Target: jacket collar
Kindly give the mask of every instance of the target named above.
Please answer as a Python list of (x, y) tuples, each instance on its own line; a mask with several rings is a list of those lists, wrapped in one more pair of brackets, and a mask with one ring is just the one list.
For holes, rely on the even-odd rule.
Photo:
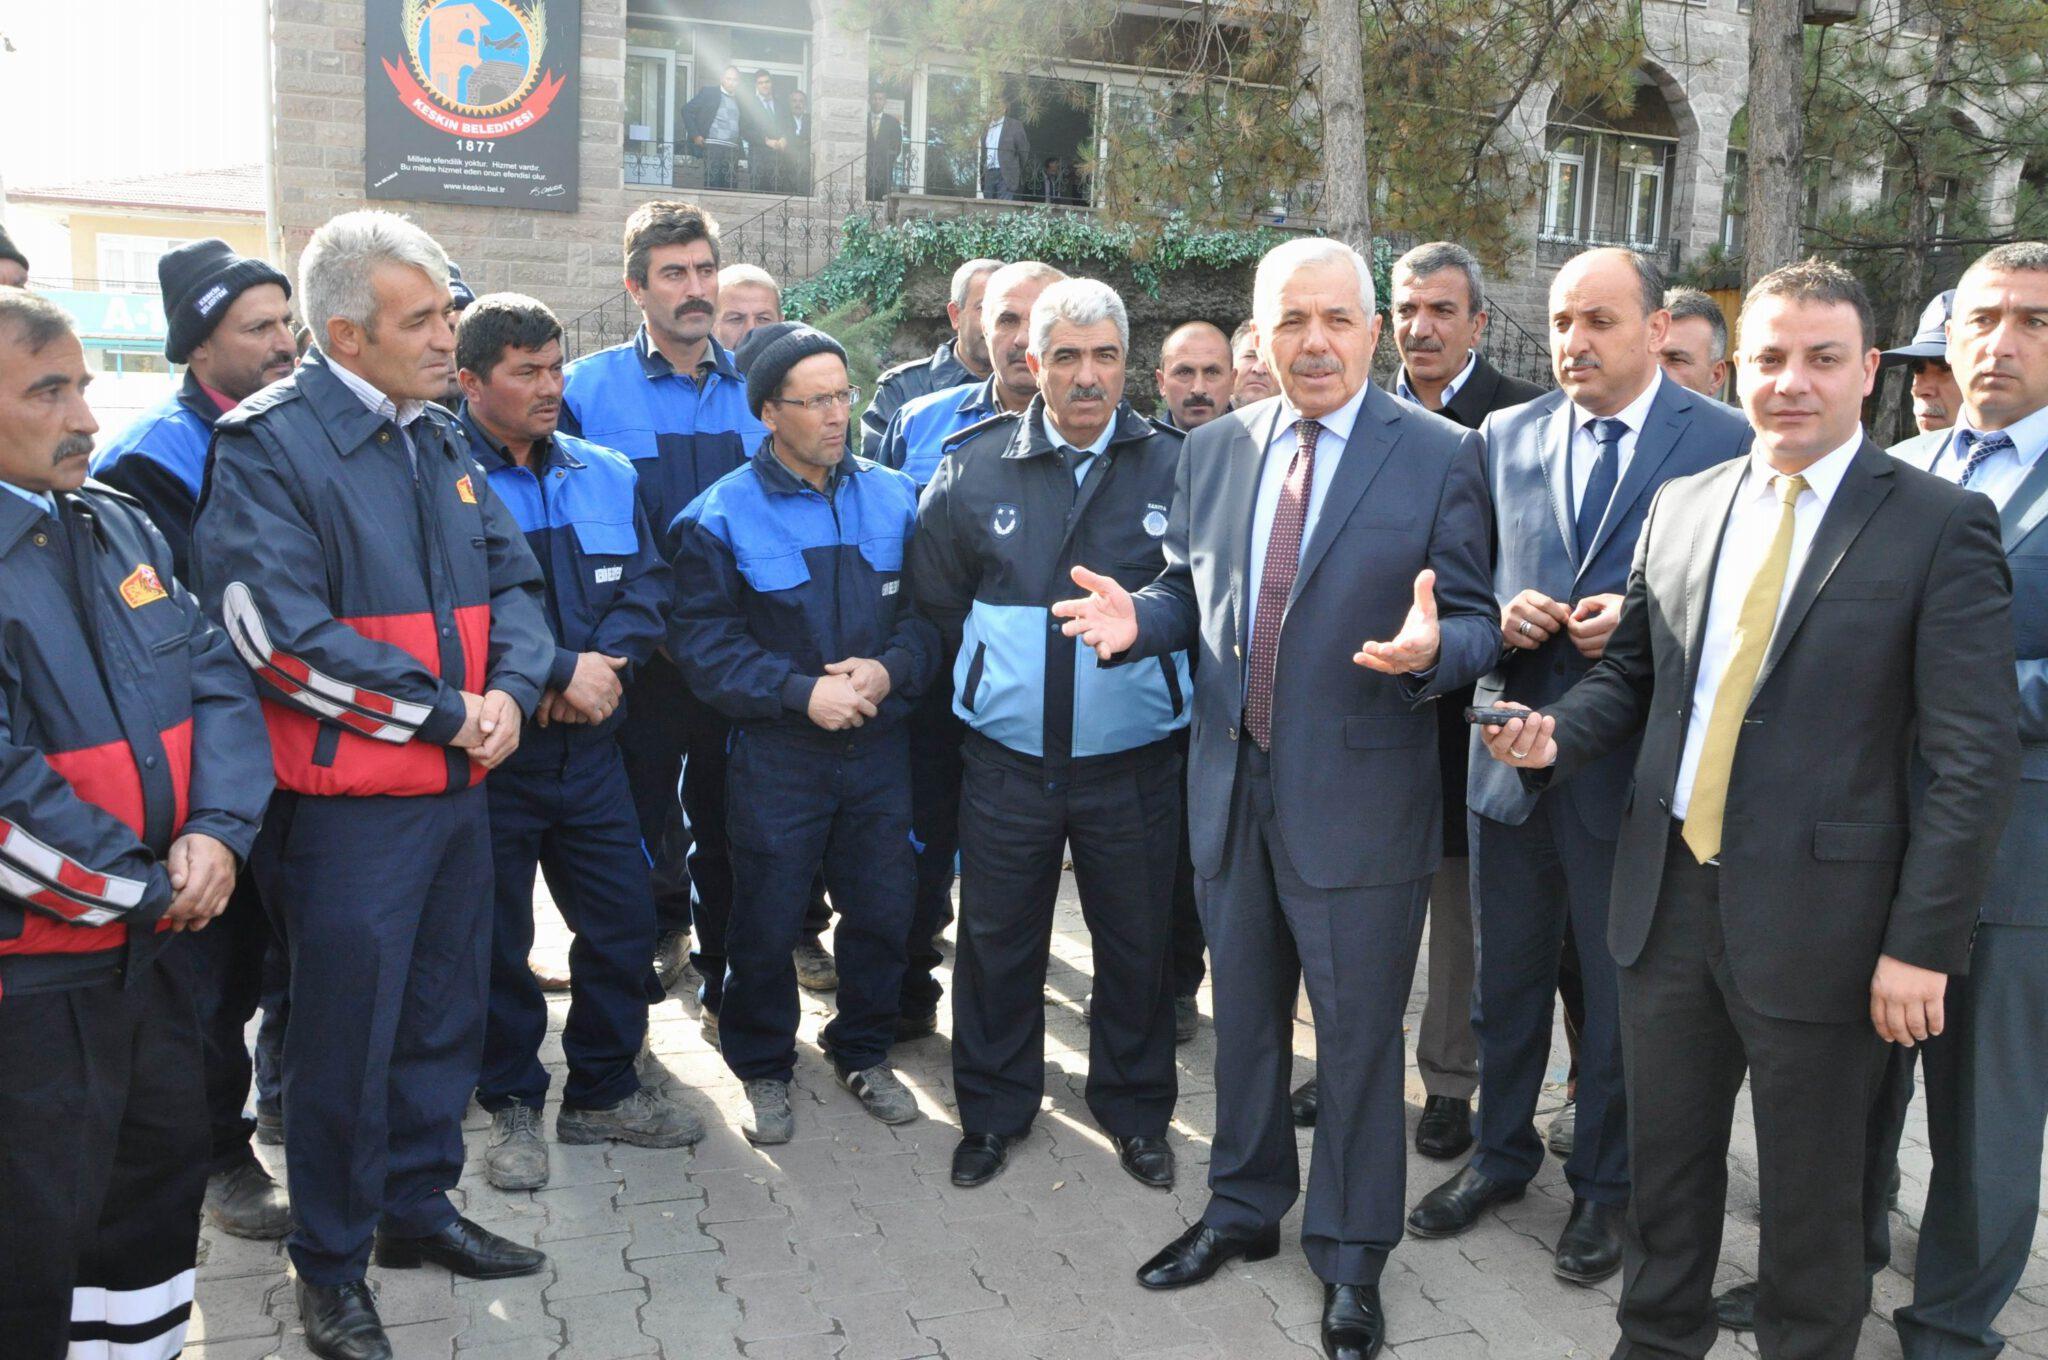
[[(794, 495), (810, 492), (816, 494), (818, 490), (789, 470), (774, 453), (772, 435), (763, 438), (750, 460), (756, 475), (765, 490), (773, 494)], [(826, 487), (822, 494), (832, 496), (852, 477), (864, 471), (862, 459), (847, 453), (828, 473)]]
[(388, 423), (383, 417), (370, 410), (348, 385), (334, 373), (331, 362), (317, 346), (309, 351), (291, 379), (344, 458), (367, 442)]
[(224, 413), (218, 404), (199, 381), (192, 370), (188, 368), (181, 383), (177, 396), (177, 403), (197, 418), (210, 430)]
[[(1058, 450), (1045, 436), (1044, 404), (1042, 396), (1035, 396), (1022, 414), (1009, 446), (1001, 455), (1006, 458), (1025, 459), (1053, 454)], [(1159, 430), (1125, 401), (1120, 401), (1111, 421), (1109, 440), (1103, 451), (1107, 456), (1119, 447), (1159, 436)]]
[[(465, 402), (457, 412), (458, 424), (468, 443), (473, 456), (491, 472), (520, 466), (510, 455), (507, 449), (497, 443), (473, 416)], [(538, 464), (541, 471), (558, 462), (572, 469), (581, 469), (584, 465), (560, 438), (551, 436), (542, 442)]]
[[(676, 371), (668, 359), (653, 344), (647, 326), (643, 321), (632, 342), (644, 376), (651, 380), (674, 376)], [(741, 381), (729, 351), (719, 343), (715, 336), (707, 336), (706, 358), (700, 362), (698, 373), (690, 376), (699, 380), (705, 372), (714, 372), (731, 381)]]

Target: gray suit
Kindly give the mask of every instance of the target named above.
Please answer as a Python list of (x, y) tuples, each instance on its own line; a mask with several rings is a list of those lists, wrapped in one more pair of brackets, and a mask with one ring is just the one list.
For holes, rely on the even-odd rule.
[[(1405, 1162), (1401, 1020), (1412, 981), (1429, 878), (1441, 857), (1441, 799), (1434, 716), (1424, 701), (1477, 679), (1497, 655), (1498, 623), (1487, 575), (1488, 519), (1478, 437), (1369, 386), (1334, 472), (1319, 514), (1306, 537), (1277, 650), (1270, 755), (1241, 729), (1249, 622), (1253, 517), (1266, 451), (1286, 414), (1279, 397), (1226, 413), (1188, 436), (1165, 544), (1167, 570), (1136, 596), (1140, 635), (1127, 660), (1198, 646), (1188, 777), (1189, 827), (1203, 923), (1211, 945), (1220, 1095), (1205, 1223), (1238, 1235), (1278, 1223), (1300, 1191), (1288, 1097), (1292, 1004), (1304, 976), (1318, 1025), (1321, 1102), (1302, 1238), (1315, 1273), (1330, 1283), (1373, 1283), (1402, 1230)], [(1357, 666), (1350, 658), (1364, 640), (1395, 636), (1411, 604), (1414, 577), (1434, 568), (1442, 647), (1433, 673), (1396, 679)]]
[[(2039, 460), (2000, 510), (2001, 537), (2013, 578), (2013, 610), (2020, 706), (2021, 779), (2011, 818), (1991, 863), (1968, 975), (1950, 980), (1946, 1033), (1923, 1046), (1933, 1172), (1919, 1241), (1913, 1302), (1895, 1315), (1907, 1357), (1991, 1357), (2004, 1343), (1992, 1323), (2015, 1289), (2027, 1263), (2039, 1208), (2044, 1123), (2048, 1117), (2048, 956), (2048, 456)], [(1916, 437), (1892, 448), (1894, 457), (1927, 469), (1951, 438), (1947, 430)]]
[(1018, 198), (1031, 160), (1031, 147), (1028, 132), (1020, 118), (1006, 115), (1003, 119), (997, 150), (999, 169), (987, 167), (987, 143), (988, 124), (984, 126), (976, 149), (976, 164), (981, 167), (981, 180), (984, 198), (1012, 200)]

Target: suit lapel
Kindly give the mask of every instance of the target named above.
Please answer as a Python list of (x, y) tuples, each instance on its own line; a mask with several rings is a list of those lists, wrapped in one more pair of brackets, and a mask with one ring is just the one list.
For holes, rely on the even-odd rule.
[(1752, 693), (1761, 691), (1833, 570), (1888, 493), (1894, 465), (1867, 437), (1845, 474), (1818, 527), (1773, 634)]
[(1230, 516), (1226, 561), (1232, 564), (1231, 592), (1232, 629), (1240, 652), (1250, 645), (1244, 629), (1248, 613), (1243, 601), (1249, 578), (1253, 526), (1265, 452), (1276, 433), (1284, 403), (1274, 399), (1271, 412), (1255, 419), (1241, 419), (1231, 447), (1227, 486), (1220, 502)]
[(2009, 555), (2048, 515), (2048, 455), (2038, 459), (2006, 502), (2000, 513), (2003, 548)]
[(1400, 402), (1369, 386), (1304, 550), (1288, 601), (1291, 607), (1385, 461), (1398, 436), (1398, 427), (1403, 416)]
[(1481, 355), (1475, 359), (1473, 371), (1469, 379), (1440, 413), (1468, 429), (1477, 429), (1492, 408), (1501, 377)]
[(1568, 560), (1574, 564), (1575, 574), (1583, 565), (1578, 558), (1570, 506), (1571, 496), (1570, 452), (1575, 415), (1572, 403), (1561, 395), (1560, 406), (1547, 420), (1542, 459), (1542, 468), (1556, 523)]
[(1577, 565), (1580, 576), (1602, 549), (1638, 499), (1643, 496), (1691, 423), (1692, 398), (1674, 382), (1662, 380), (1662, 386), (1648, 411), (1627, 470), (1617, 486), (1585, 558)]
[(1739, 460), (1710, 475), (1702, 482), (1687, 557), (1682, 634), (1685, 656), (1685, 694), (1691, 694), (1696, 683), (1701, 642), (1708, 610), (1709, 593), (1725, 531), (1736, 496), (1743, 483), (1748, 460)]

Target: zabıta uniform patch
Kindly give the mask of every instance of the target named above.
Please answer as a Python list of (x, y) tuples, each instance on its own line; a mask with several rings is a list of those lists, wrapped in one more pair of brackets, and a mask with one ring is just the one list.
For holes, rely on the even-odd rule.
[(168, 598), (168, 594), (154, 568), (147, 564), (140, 564), (124, 579), (119, 588), (122, 599), (133, 610), (150, 603)]
[(457, 480), (455, 487), (462, 502), (471, 505), (477, 504), (477, 498), (470, 477), (466, 474)]

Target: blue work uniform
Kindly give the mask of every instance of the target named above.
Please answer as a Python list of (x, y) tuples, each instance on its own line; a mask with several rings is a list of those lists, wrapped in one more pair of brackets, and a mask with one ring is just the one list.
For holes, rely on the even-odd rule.
[(1182, 760), (1178, 737), (1189, 721), (1189, 668), (1184, 650), (1129, 666), (1102, 667), (1092, 649), (1064, 636), (1050, 605), (1073, 596), (1072, 566), (1086, 563), (1135, 591), (1160, 573), (1182, 442), (1122, 403), (1091, 446), (1078, 450), (1057, 440), (1037, 398), (1022, 415), (1000, 415), (956, 438), (924, 496), (911, 561), (912, 590), (954, 656), (954, 711), (971, 730), (963, 745), (959, 951), (954, 972), (954, 1066), (963, 1132), (1021, 1136), (1037, 1116), (1044, 1090), (1042, 981), (1063, 854), (1071, 853), (1083, 910), (1096, 944), (1087, 1102), (1104, 1131), (1122, 1138), (1164, 1136), (1176, 1099), (1172, 997), (1167, 978), (1174, 865), (1180, 834)]
[[(765, 438), (747, 466), (724, 477), (687, 508), (676, 525), (675, 603), (668, 646), (696, 693), (733, 722), (728, 823), (736, 889), (720, 1023), (720, 1050), (741, 1079), (789, 1079), (794, 1069), (799, 996), (792, 957), (819, 864), (837, 911), (838, 1012), (823, 1033), (823, 1046), (843, 1072), (862, 1072), (884, 1061), (893, 1036), (915, 877), (911, 848), (908, 755), (902, 720), (937, 669), (936, 634), (909, 606), (904, 591), (905, 552), (916, 523), (916, 489), (906, 476), (852, 455), (833, 468), (821, 492), (788, 471)], [(848, 731), (824, 731), (807, 716), (812, 691), (827, 665), (851, 658), (872, 658), (886, 669), (891, 686), (875, 717)]]
[[(619, 734), (644, 840), (654, 859), (658, 930), (665, 932), (694, 931), (693, 959), (703, 980), (702, 1002), (716, 1014), (724, 969), (724, 944), (733, 891), (727, 851), (725, 791), (727, 724), (718, 712), (697, 699), (667, 656), (657, 654), (640, 670)], [(625, 454), (639, 473), (638, 490), (650, 524), (665, 536), (681, 512), (716, 480), (746, 462), (749, 452), (768, 432), (747, 406), (745, 384), (728, 352), (713, 338), (695, 372), (679, 374), (653, 344), (644, 325), (632, 341), (577, 360), (567, 368), (562, 414), (562, 431)], [(664, 540), (661, 551), (671, 557), (675, 545)]]
[(894, 417), (903, 406), (912, 400), (941, 390), (975, 382), (977, 378), (960, 362), (955, 349), (956, 341), (948, 340), (938, 346), (930, 356), (901, 364), (884, 371), (878, 378), (874, 395), (860, 421), (862, 452), (868, 457), (879, 460), (878, 449)]
[[(494, 865), (494, 917), (490, 996), (477, 1103), (493, 1114), (515, 1103), (540, 1110), (550, 1081), (539, 1054), (547, 1027), (547, 1003), (527, 962), (534, 936), (533, 890), (537, 867), (574, 938), (570, 951), (570, 1005), (561, 1040), (569, 1069), (562, 1100), (569, 1109), (609, 1109), (639, 1089), (634, 1063), (646, 1032), (648, 1002), (659, 997), (650, 970), (656, 923), (648, 864), (617, 735), (624, 706), (599, 723), (532, 725), (515, 753), (486, 783)], [(465, 409), (461, 424), (476, 463), (523, 533), (540, 566), (554, 651), (545, 686), (552, 693), (567, 689), (583, 652), (625, 659), (617, 678), (625, 685), (664, 641), (670, 577), (637, 497), (634, 464), (614, 451), (560, 433), (536, 446), (526, 465), (510, 457)]]

